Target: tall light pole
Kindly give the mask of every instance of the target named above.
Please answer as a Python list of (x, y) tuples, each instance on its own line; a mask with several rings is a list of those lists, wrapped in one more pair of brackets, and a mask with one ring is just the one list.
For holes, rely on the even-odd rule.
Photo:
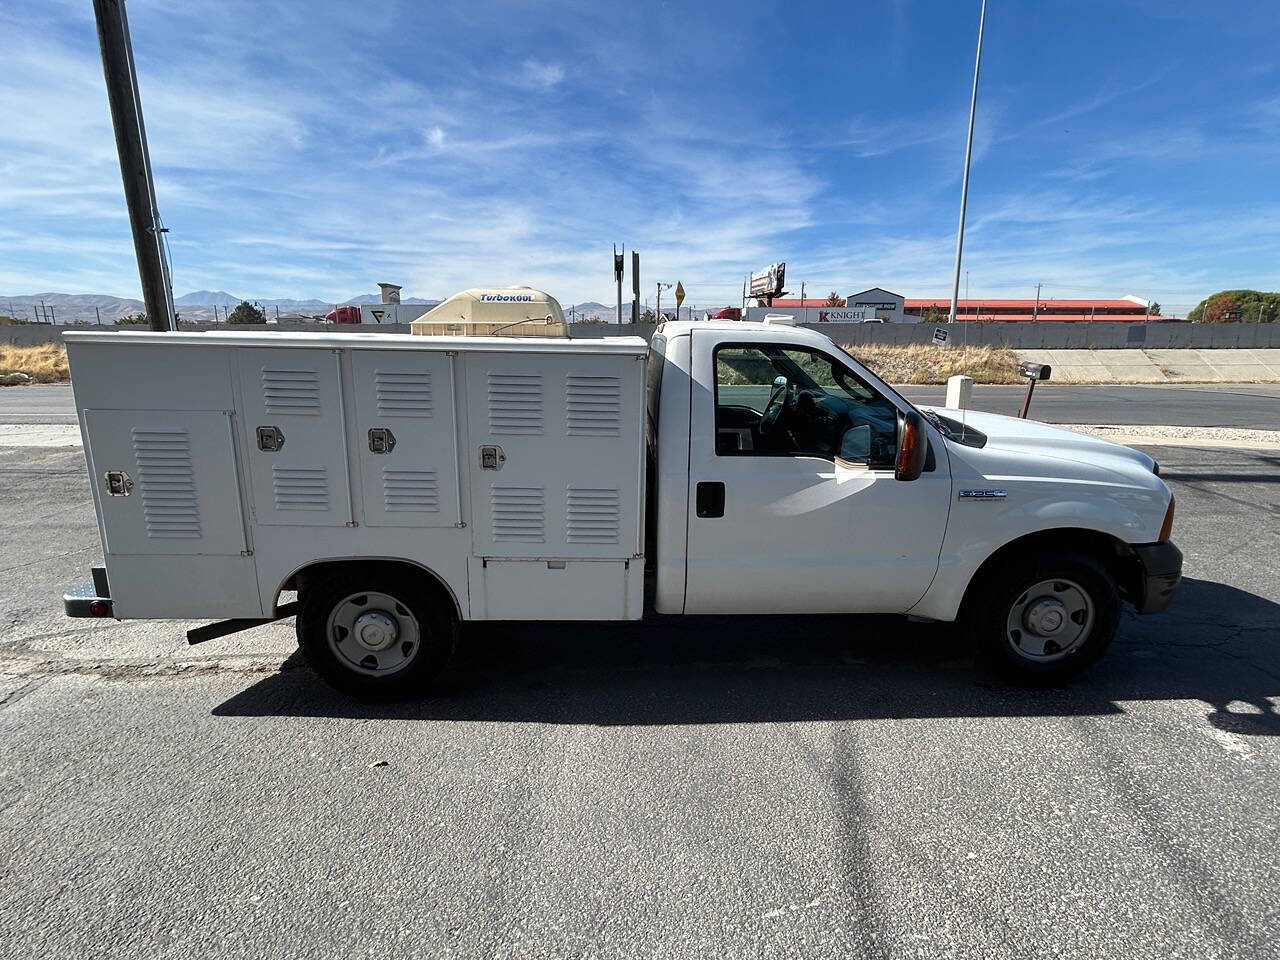
[(661, 299), (661, 294), (664, 289), (669, 289), (674, 285), (670, 283), (657, 282), (655, 318), (655, 322), (662, 322), (662, 316), (660, 307)]
[(112, 117), (126, 201), (134, 243), (144, 301), (150, 328), (162, 331), (176, 329), (175, 314), (164, 246), (163, 229), (159, 219), (124, 0), (94, 0), (93, 5), (98, 31), (109, 106)]
[(960, 276), (966, 208), (975, 117), (985, 16), (986, 0), (982, 0), (970, 109), (959, 221), (957, 239), (953, 288), (949, 318), (949, 322), (955, 323)]

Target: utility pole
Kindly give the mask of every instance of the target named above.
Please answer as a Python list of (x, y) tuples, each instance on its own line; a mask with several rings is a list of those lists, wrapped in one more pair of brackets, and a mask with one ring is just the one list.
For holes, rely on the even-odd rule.
[(657, 282), (656, 285), (657, 290), (656, 297), (655, 322), (662, 322), (661, 305), (661, 294), (664, 288), (668, 289), (674, 286), (670, 283)]
[(1036, 298), (1033, 307), (1033, 323), (1037, 322), (1038, 316), (1038, 307), (1040, 299), (1041, 283), (1037, 283), (1036, 292)]
[(633, 290), (632, 313), (632, 324), (638, 324), (640, 319), (640, 260), (639, 253), (633, 249), (632, 256), (632, 282)]
[(97, 325), (101, 325), (101, 321), (100, 308), (95, 305), (95, 310), (96, 318)]
[(158, 214), (124, 0), (93, 0), (105, 80), (146, 311), (151, 329), (161, 331), (174, 330), (174, 309), (161, 226)]
[(955, 265), (949, 322), (955, 323), (960, 276), (965, 218), (966, 213), (973, 135), (980, 68), (983, 33), (984, 29), (986, 0), (982, 0), (971, 99), (971, 105), (966, 146), (966, 155), (963, 175), (961, 204), (957, 239)]
[(614, 245), (613, 252), (613, 262), (617, 294), (617, 314), (616, 321), (620, 326), (622, 323), (622, 287), (625, 259), (625, 244), (620, 254), (615, 243)]

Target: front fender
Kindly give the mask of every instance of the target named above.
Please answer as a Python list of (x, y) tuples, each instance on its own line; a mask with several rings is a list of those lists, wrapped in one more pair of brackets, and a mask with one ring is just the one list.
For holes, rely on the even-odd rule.
[(1057, 483), (1035, 495), (1021, 487), (1007, 487), (1005, 500), (964, 500), (953, 504), (936, 577), (927, 592), (909, 612), (914, 615), (947, 621), (955, 619), (968, 588), (981, 565), (998, 551), (1027, 536), (1052, 532), (1098, 534), (1123, 543), (1148, 543), (1157, 540), (1159, 522), (1152, 523), (1151, 516), (1163, 517), (1164, 505), (1156, 505), (1148, 492), (1130, 489), (1128, 495), (1119, 495), (1113, 489), (1104, 496), (1087, 497), (1085, 490), (1068, 491)]

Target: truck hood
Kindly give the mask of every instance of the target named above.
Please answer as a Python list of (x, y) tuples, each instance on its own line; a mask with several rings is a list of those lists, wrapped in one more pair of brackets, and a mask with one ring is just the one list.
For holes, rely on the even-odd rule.
[[(958, 420), (986, 435), (988, 442), (980, 449), (948, 444), (965, 458), (974, 463), (1011, 457), (1024, 460), (1027, 474), (1052, 475), (1068, 463), (1125, 475), (1125, 479), (1133, 479), (1136, 474), (1151, 477), (1155, 462), (1150, 456), (1132, 448), (1036, 421), (975, 411), (943, 408), (928, 408), (954, 420)], [(1031, 466), (1035, 460), (1043, 465), (1038, 469)], [(1066, 472), (1079, 474), (1073, 469)]]

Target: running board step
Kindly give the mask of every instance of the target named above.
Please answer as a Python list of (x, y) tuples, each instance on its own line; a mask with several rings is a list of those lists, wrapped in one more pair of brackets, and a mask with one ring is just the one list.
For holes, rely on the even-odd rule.
[(269, 618), (244, 618), (230, 619), (195, 628), (187, 632), (188, 645), (194, 645), (266, 624), (295, 615), (300, 605), (295, 601), (277, 607), (276, 616)]

